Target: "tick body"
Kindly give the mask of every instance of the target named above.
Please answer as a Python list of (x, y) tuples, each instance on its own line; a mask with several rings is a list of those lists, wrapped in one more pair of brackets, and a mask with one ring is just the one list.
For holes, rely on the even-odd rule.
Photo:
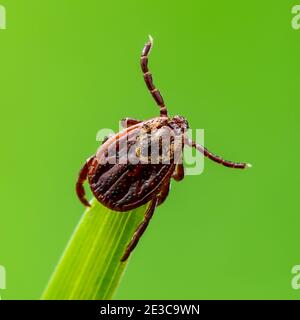
[[(168, 195), (171, 179), (181, 181), (184, 177), (184, 168), (182, 162), (182, 152), (184, 145), (195, 148), (206, 157), (217, 163), (232, 168), (240, 169), (249, 168), (250, 164), (228, 161), (212, 153), (202, 146), (187, 138), (185, 133), (188, 128), (188, 122), (184, 117), (180, 116), (169, 117), (163, 98), (159, 91), (155, 86), (148, 65), (148, 56), (154, 42), (151, 37), (142, 50), (140, 63), (146, 85), (159, 108), (160, 113), (158, 117), (144, 121), (127, 118), (120, 121), (124, 130), (106, 139), (93, 156), (88, 159), (80, 171), (76, 187), (77, 196), (85, 206), (90, 206), (85, 194), (83, 184), (87, 179), (92, 192), (96, 199), (105, 206), (115, 211), (124, 212), (138, 207), (149, 202), (149, 205), (143, 220), (135, 232), (131, 241), (128, 245), (120, 261), (126, 261), (147, 227), (156, 207), (163, 203)], [(164, 145), (164, 141), (169, 142)]]

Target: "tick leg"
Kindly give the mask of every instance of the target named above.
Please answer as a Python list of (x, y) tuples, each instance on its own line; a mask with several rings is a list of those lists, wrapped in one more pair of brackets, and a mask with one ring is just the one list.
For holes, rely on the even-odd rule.
[(239, 169), (243, 169), (251, 167), (251, 164), (246, 163), (234, 162), (226, 160), (214, 154), (201, 145), (196, 143), (193, 141), (189, 139), (186, 139), (185, 142), (188, 145), (195, 148), (200, 152), (206, 157), (217, 163), (221, 164), (227, 167)]
[(89, 170), (90, 165), (94, 158), (94, 156), (93, 156), (86, 161), (84, 165), (80, 171), (76, 185), (76, 192), (79, 199), (85, 206), (90, 207), (90, 205), (88, 201), (85, 196), (85, 192), (84, 187), (83, 185), (87, 178)]
[(142, 70), (144, 77), (144, 79), (148, 89), (159, 107), (160, 107), (160, 116), (162, 117), (166, 117), (168, 116), (167, 109), (164, 102), (162, 95), (161, 95), (159, 90), (157, 89), (153, 83), (152, 75), (148, 68), (148, 56), (153, 45), (153, 40), (151, 36), (149, 36), (149, 40), (145, 45), (142, 52), (140, 62)]
[(172, 176), (175, 181), (180, 181), (184, 179), (184, 168), (183, 164), (177, 164), (173, 174)]
[(101, 144), (104, 144), (107, 140), (113, 136), (112, 133), (111, 135), (105, 136), (103, 139)]
[(149, 223), (149, 222), (153, 215), (157, 204), (157, 200), (156, 198), (151, 201), (151, 202), (145, 214), (144, 219), (140, 224), (136, 230), (121, 259), (121, 263), (122, 262), (126, 261), (138, 243), (140, 239), (147, 227)]
[(167, 183), (165, 183), (161, 189), (161, 190), (157, 197), (158, 199), (158, 201), (157, 206), (161, 205), (166, 199), (169, 193), (170, 187), (170, 180), (168, 180)]
[(125, 118), (121, 120), (121, 125), (123, 129), (124, 127), (124, 129), (132, 126), (142, 122), (142, 121), (130, 118)]

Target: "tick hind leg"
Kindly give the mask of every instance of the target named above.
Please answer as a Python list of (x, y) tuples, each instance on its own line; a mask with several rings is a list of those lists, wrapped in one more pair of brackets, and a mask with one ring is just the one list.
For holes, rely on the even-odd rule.
[(141, 237), (145, 231), (154, 213), (156, 207), (162, 204), (168, 196), (170, 187), (170, 181), (168, 180), (162, 187), (159, 193), (156, 198), (152, 200), (145, 214), (144, 219), (140, 224), (136, 230), (130, 242), (127, 247), (125, 252), (121, 259), (122, 262), (127, 260), (131, 253), (134, 249), (138, 243)]
[(122, 128), (124, 129), (140, 123), (143, 121), (139, 120), (138, 120), (130, 118), (125, 118), (120, 121), (121, 125)]
[(80, 171), (76, 185), (76, 192), (79, 199), (85, 206), (90, 207), (90, 203), (88, 201), (85, 196), (85, 192), (84, 187), (83, 185), (87, 178), (90, 166), (95, 157), (93, 156), (86, 161), (84, 165)]
[(153, 40), (151, 36), (149, 36), (149, 40), (145, 45), (142, 52), (140, 61), (141, 67), (144, 77), (144, 79), (148, 89), (159, 107), (160, 107), (160, 116), (162, 117), (166, 117), (168, 116), (167, 109), (165, 105), (164, 100), (160, 92), (155, 86), (153, 82), (152, 75), (148, 68), (148, 56), (153, 45)]
[(151, 201), (151, 202), (145, 214), (144, 219), (140, 224), (136, 230), (121, 259), (121, 263), (122, 262), (126, 261), (138, 243), (140, 239), (147, 227), (154, 213), (155, 209), (157, 205), (157, 200), (156, 198)]

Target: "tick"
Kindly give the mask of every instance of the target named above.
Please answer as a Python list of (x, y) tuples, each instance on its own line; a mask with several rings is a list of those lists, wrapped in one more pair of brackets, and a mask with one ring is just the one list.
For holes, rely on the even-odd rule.
[[(147, 227), (156, 207), (162, 204), (168, 195), (172, 178), (176, 181), (181, 181), (184, 177), (184, 167), (182, 161), (175, 161), (176, 152), (182, 152), (184, 145), (195, 148), (206, 157), (217, 163), (230, 168), (243, 169), (251, 166), (246, 163), (239, 163), (225, 160), (209, 151), (203, 146), (193, 141), (185, 135), (188, 128), (188, 122), (184, 117), (180, 116), (169, 117), (166, 105), (160, 92), (154, 85), (151, 73), (148, 68), (148, 57), (154, 41), (150, 38), (143, 48), (140, 60), (141, 67), (146, 85), (159, 108), (160, 116), (144, 121), (128, 118), (124, 118), (121, 122), (123, 129), (118, 133), (106, 139), (94, 155), (87, 160), (80, 172), (76, 186), (76, 190), (79, 200), (86, 206), (90, 206), (85, 194), (83, 184), (88, 179), (91, 190), (96, 199), (105, 206), (113, 210), (123, 212), (131, 210), (149, 202), (144, 218), (136, 230), (120, 261), (126, 261)], [(148, 146), (157, 141), (158, 151), (153, 164), (153, 150)], [(164, 149), (160, 139), (165, 136), (171, 137), (169, 145)], [(129, 161), (125, 162), (120, 161), (124, 156), (128, 160), (130, 156), (134, 156), (138, 161), (133, 163)], [(167, 156), (169, 161), (164, 161), (164, 156)], [(181, 158), (183, 153), (179, 153)]]

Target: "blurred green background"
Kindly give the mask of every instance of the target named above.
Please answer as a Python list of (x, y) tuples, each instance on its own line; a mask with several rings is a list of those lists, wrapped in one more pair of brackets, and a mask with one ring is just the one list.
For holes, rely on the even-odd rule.
[(7, 11), (7, 30), (0, 30), (1, 177), (0, 244), (0, 262), (7, 270), (7, 289), (0, 292), (3, 299), (38, 299), (84, 210), (73, 192), (78, 171), (85, 159), (97, 149), (96, 132), (103, 127), (118, 130), (118, 120), (127, 116), (144, 119), (158, 115), (158, 109), (145, 88), (139, 66), (139, 55), (149, 33), (154, 37), (155, 43), (150, 62), (155, 82), (162, 92), (171, 113), (185, 115), (192, 128), (204, 128), (206, 147), (230, 160), (252, 162), (253, 168), (247, 171), (231, 170), (206, 161), (204, 173), (199, 176), (189, 176), (181, 183), (173, 183), (170, 197), (157, 211), (147, 231), (131, 259), (116, 298), (121, 299), (254, 299), (272, 298), (300, 299), (300, 292), (291, 288), (291, 268), (300, 262), (299, 164), (299, 74), (300, 32), (291, 28), (291, 9), (296, 1), (202, 1), (147, 1), (1, 0)]

